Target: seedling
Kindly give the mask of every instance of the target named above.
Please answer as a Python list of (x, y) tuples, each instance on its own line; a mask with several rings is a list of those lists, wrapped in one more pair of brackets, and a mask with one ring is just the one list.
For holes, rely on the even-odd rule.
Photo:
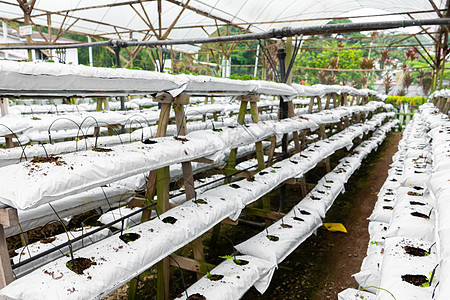
[(203, 199), (197, 199), (192, 201), (195, 203), (198, 204), (207, 204), (207, 201)]
[(415, 275), (411, 274), (401, 275), (402, 280), (409, 283), (419, 287), (429, 287), (430, 285), (430, 278), (428, 278), (424, 275), (417, 274)]
[(409, 191), (407, 194), (411, 196), (423, 196), (423, 193), (421, 193)]
[(266, 237), (271, 241), (275, 242), (279, 240), (279, 237), (272, 235), (267, 235)]
[(224, 259), (228, 259), (232, 260), (235, 264), (240, 265), (245, 265), (249, 263), (249, 262), (245, 260), (241, 260), (237, 259), (234, 257), (230, 255), (227, 255), (223, 256), (219, 256), (219, 257)]
[(207, 273), (208, 274), (204, 277), (212, 281), (217, 281), (221, 280), (224, 276), (224, 275), (215, 274), (211, 274), (208, 270)]

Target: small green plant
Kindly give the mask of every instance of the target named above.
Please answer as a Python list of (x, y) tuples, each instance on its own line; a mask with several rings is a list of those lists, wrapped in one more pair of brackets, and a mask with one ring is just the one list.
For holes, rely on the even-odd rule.
[(248, 264), (248, 261), (244, 260), (241, 260), (237, 259), (234, 257), (230, 255), (227, 255), (223, 256), (219, 256), (219, 257), (224, 259), (228, 259), (232, 260), (235, 264), (240, 265), (244, 265)]
[(192, 201), (195, 203), (198, 204), (207, 204), (207, 201), (203, 199), (197, 199)]

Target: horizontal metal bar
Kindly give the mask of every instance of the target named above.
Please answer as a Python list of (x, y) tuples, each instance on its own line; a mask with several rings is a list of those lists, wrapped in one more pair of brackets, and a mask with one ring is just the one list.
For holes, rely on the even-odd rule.
[(15, 49), (60, 49), (79, 48), (103, 46), (121, 47), (140, 46), (145, 46), (150, 47), (154, 46), (175, 45), (183, 45), (204, 44), (222, 42), (244, 41), (271, 38), (280, 38), (293, 36), (302, 34), (305, 35), (311, 35), (341, 33), (364, 31), (391, 29), (405, 27), (433, 25), (450, 25), (450, 18), (441, 18), (437, 19), (408, 20), (377, 22), (348, 23), (319, 25), (321, 26), (291, 27), (286, 27), (263, 32), (229, 36), (223, 36), (204, 38), (183, 39), (173, 40), (141, 41), (129, 41), (117, 39), (112, 39), (108, 41), (75, 44), (69, 45), (39, 45), (9, 46), (1, 46), (0, 50)]
[(16, 264), (12, 265), (12, 269), (15, 269), (31, 262), (47, 255), (58, 250), (85, 238), (93, 234), (98, 232), (126, 219), (151, 207), (156, 206), (156, 202), (149, 205), (141, 208), (127, 215), (117, 219), (107, 224), (101, 226), (87, 233), (56, 246), (53, 248), (40, 253), (29, 258)]

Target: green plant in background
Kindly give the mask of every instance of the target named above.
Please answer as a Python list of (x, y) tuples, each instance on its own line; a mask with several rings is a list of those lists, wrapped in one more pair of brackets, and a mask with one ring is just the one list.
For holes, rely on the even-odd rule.
[(386, 100), (384, 101), (387, 103), (394, 104), (392, 105), (397, 106), (406, 103), (411, 106), (414, 107), (420, 106), (426, 102), (426, 97), (416, 97), (398, 96), (388, 96)]

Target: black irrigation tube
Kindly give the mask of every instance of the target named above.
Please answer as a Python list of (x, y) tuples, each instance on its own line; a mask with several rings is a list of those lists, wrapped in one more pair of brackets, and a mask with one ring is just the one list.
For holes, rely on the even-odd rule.
[(157, 203), (153, 203), (137, 210), (127, 215), (117, 219), (107, 224), (101, 226), (96, 229), (66, 242), (56, 246), (54, 248), (47, 250), (32, 257), (16, 264), (12, 264), (12, 269), (15, 269), (36, 260), (58, 250), (67, 246), (71, 246), (71, 244), (100, 231), (126, 219), (151, 207), (155, 207)]
[(273, 29), (265, 32), (228, 36), (223, 36), (208, 38), (201, 38), (153, 41), (129, 41), (118, 39), (113, 39), (106, 41), (87, 43), (81, 43), (65, 45), (37, 45), (15, 46), (1, 46), (0, 50), (15, 49), (62, 49), (107, 46), (119, 48), (134, 46), (147, 46), (149, 47), (171, 45), (194, 44), (204, 44), (222, 42), (244, 41), (253, 40), (289, 37), (302, 34), (306, 35), (327, 34), (363, 31), (382, 30), (406, 27), (433, 25), (450, 25), (450, 18), (440, 18), (438, 19), (408, 20), (377, 22), (348, 23), (340, 24), (331, 24), (316, 26), (294, 27), (286, 27), (279, 29)]

